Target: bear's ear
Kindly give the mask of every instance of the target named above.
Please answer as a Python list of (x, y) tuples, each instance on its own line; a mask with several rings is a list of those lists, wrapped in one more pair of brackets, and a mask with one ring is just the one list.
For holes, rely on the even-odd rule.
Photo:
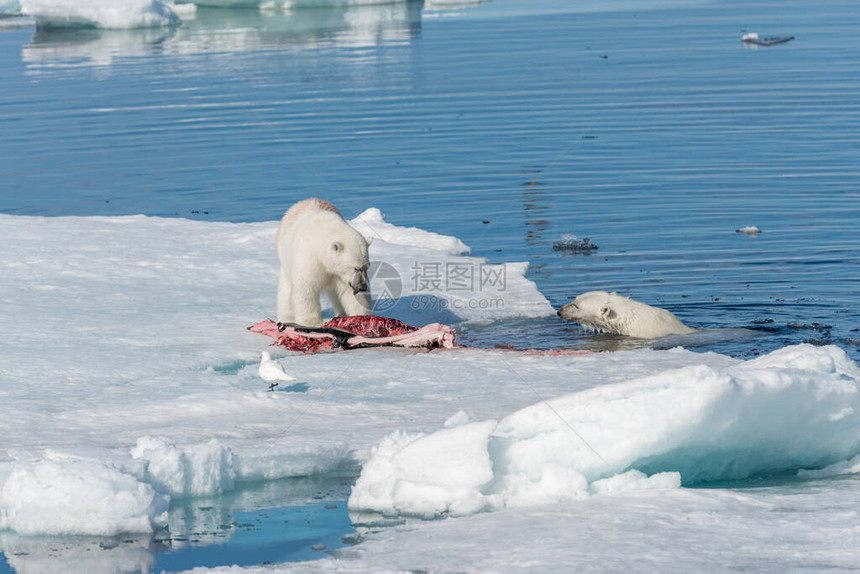
[(340, 242), (333, 242), (332, 247), (333, 251), (338, 252), (342, 251), (344, 248), (343, 244)]
[(366, 236), (365, 239), (367, 245), (370, 246), (373, 241), (373, 237)]

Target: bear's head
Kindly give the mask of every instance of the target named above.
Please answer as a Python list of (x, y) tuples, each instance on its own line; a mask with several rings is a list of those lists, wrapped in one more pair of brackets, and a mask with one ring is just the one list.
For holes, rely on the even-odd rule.
[(369, 287), (367, 273), (369, 266), (368, 248), (373, 238), (366, 238), (350, 227), (346, 227), (343, 232), (328, 238), (328, 243), (323, 246), (326, 251), (327, 270), (332, 274), (337, 276), (351, 287), (354, 294), (367, 291)]
[(631, 300), (613, 293), (608, 293), (604, 291), (591, 291), (580, 295), (572, 302), (565, 305), (559, 309), (558, 314), (563, 320), (579, 323), (586, 329), (604, 333), (613, 333), (624, 334), (623, 325), (626, 321), (626, 317), (622, 316), (616, 308), (620, 305), (625, 308), (631, 306)]

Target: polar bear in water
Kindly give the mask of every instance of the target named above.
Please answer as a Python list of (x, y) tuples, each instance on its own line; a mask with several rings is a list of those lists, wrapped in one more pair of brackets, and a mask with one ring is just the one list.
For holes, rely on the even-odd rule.
[(557, 313), (563, 320), (580, 323), (584, 328), (600, 332), (640, 338), (655, 338), (673, 334), (687, 334), (697, 331), (682, 323), (676, 316), (667, 310), (651, 306), (617, 294), (603, 291), (593, 291), (578, 295), (574, 301), (563, 306)]
[(336, 316), (368, 315), (371, 307), (367, 273), (369, 267), (368, 248), (371, 240), (364, 237), (347, 223), (332, 204), (322, 199), (312, 198), (297, 202), (286, 212), (281, 221), (276, 240), (276, 247), (280, 265), (277, 299), (277, 317), (279, 322), (286, 322), (315, 327), (322, 325), (320, 296), (324, 291), (332, 301)]

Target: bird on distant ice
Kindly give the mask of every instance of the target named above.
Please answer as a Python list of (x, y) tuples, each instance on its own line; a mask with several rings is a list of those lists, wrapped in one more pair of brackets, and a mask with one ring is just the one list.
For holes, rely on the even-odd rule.
[(295, 381), (296, 379), (285, 372), (282, 366), (277, 361), (273, 360), (267, 351), (263, 351), (261, 355), (261, 361), (259, 367), (259, 375), (265, 382), (276, 383), (280, 381)]

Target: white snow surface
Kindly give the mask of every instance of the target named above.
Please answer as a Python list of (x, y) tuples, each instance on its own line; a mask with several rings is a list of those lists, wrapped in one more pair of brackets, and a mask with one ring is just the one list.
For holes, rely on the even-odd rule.
[[(838, 347), (792, 346), (750, 361), (680, 349), (565, 356), (470, 348), (427, 353), (387, 348), (304, 356), (268, 346), (271, 340), (246, 330), (250, 324), (274, 314), (277, 266), (274, 244), (277, 222), (234, 224), (132, 216), (43, 218), (0, 215), (0, 550), (39, 570), (27, 535), (146, 535), (165, 526), (168, 501), (223, 494), (250, 482), (362, 469), (349, 504), (360, 522), (372, 511), (390, 515), (449, 518), (366, 531), (363, 543), (317, 562), (279, 565), (274, 570), (226, 568), (221, 572), (288, 571), (545, 571), (565, 565), (594, 570), (720, 570), (726, 568), (781, 571), (807, 563), (819, 567), (859, 568), (857, 506), (860, 502), (858, 368)], [(416, 263), (481, 267), (486, 261), (464, 255), (457, 240), (387, 223), (379, 212), (368, 211), (351, 223), (375, 234), (370, 260), (386, 262), (401, 273), (401, 297), (391, 309), (417, 325), (442, 320), (461, 328), (480, 322), (549, 315), (553, 308), (525, 276), (526, 264), (504, 264), (505, 289), (460, 291), (454, 301), (502, 300), (498, 307), (411, 305), (426, 295), (410, 274)], [(808, 479), (789, 496), (778, 489), (690, 489), (683, 486), (775, 472)], [(81, 553), (81, 572), (114, 571), (126, 563), (147, 566), (146, 538), (99, 565)], [(298, 381), (272, 393), (258, 374), (261, 351), (268, 350)], [(371, 290), (378, 295), (394, 280), (389, 276), (374, 279)]]
[(401, 227), (386, 222), (384, 214), (378, 208), (369, 208), (358, 215), (351, 221), (351, 225), (364, 235), (375, 241), (380, 240), (390, 244), (414, 247), (443, 253), (449, 255), (469, 254), (470, 250), (459, 238), (447, 236), (413, 227)]
[[(246, 330), (254, 322), (274, 315), (277, 269), (274, 241), (278, 222), (251, 224), (213, 223), (143, 217), (40, 218), (0, 216), (0, 265), (5, 271), (0, 277), (0, 437), (0, 528), (29, 533), (102, 534), (114, 531), (148, 532), (162, 526), (163, 495), (180, 498), (224, 493), (240, 482), (328, 472), (351, 464), (383, 435), (416, 419), (412, 402), (429, 393), (439, 405), (418, 418), (437, 424), (451, 415), (448, 396), (434, 385), (450, 385), (459, 379), (460, 365), (473, 351), (418, 356), (384, 351), (310, 357), (270, 348), (272, 355), (305, 385), (296, 392), (266, 392), (268, 386), (259, 376), (259, 357), (271, 340)], [(460, 241), (435, 235), (443, 250), (413, 247), (430, 235), (424, 231), (393, 228), (377, 214), (368, 224), (380, 226), (383, 237), (371, 247), (371, 258), (408, 270), (413, 261), (481, 265), (484, 260), (449, 254)], [(511, 302), (492, 311), (493, 320), (547, 313), (552, 307), (523, 274), (523, 265), (508, 265), (505, 290), (492, 295)], [(441, 320), (458, 325), (479, 317), (480, 308), (418, 308), (399, 302), (391, 310), (422, 324)], [(98, 484), (99, 500), (123, 500), (123, 504), (90, 504), (86, 484)], [(458, 301), (481, 301), (484, 292), (457, 292)], [(83, 506), (59, 508), (72, 497)], [(72, 469), (69, 477), (60, 476), (61, 467)]]
[(470, 423), (424, 435), (405, 435), (399, 430), (382, 441), (364, 467), (349, 501), (350, 510), (433, 517), (466, 514), (512, 506), (527, 506), (583, 498), (592, 492), (675, 486), (718, 480), (736, 480), (770, 473), (837, 463), (859, 453), (860, 371), (840, 348), (803, 345), (779, 350), (764, 357), (723, 368), (692, 366), (544, 400), (499, 420)]
[(372, 278), (371, 290), (375, 299), (375, 313), (396, 318), (412, 324), (426, 324), (430, 322), (480, 324), (520, 317), (545, 317), (555, 315), (555, 310), (533, 282), (523, 279), (528, 275), (529, 263), (519, 262), (488, 264), (486, 259), (466, 256), (470, 250), (460, 239), (410, 227), (401, 227), (387, 223), (379, 209), (371, 208), (352, 219), (349, 223), (365, 236), (372, 239), (370, 250), (371, 261), (385, 262), (390, 268), (381, 268)]

